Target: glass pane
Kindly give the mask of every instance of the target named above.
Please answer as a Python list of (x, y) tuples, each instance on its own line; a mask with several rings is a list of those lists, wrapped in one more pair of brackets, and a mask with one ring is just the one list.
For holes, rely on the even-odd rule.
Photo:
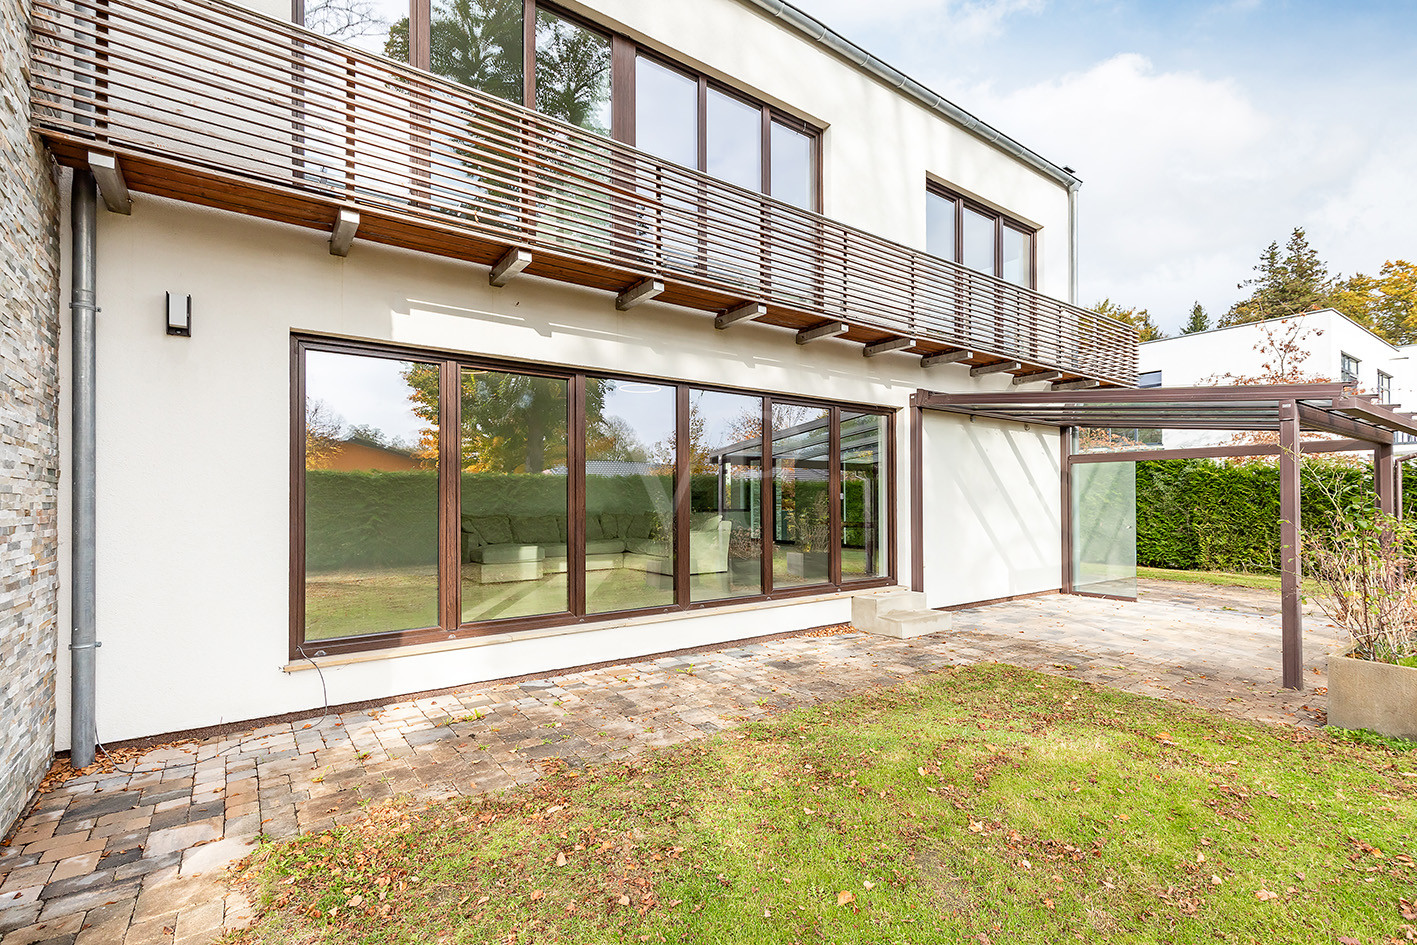
[(639, 149), (664, 159), (692, 168), (698, 167), (698, 84), (696, 79), (641, 56), (637, 59), (635, 96), (636, 144)]
[(829, 579), (830, 506), (829, 485), (829, 411), (824, 408), (774, 403), (772, 411), (772, 434), (771, 443), (774, 526), (773, 575), (774, 588), (826, 583)]
[(756, 191), (762, 190), (762, 109), (710, 88), (707, 93), (707, 173), (722, 180)]
[(887, 488), (886, 469), (887, 417), (880, 414), (841, 411), (840, 453), (842, 494), (841, 574), (844, 581), (884, 576), (887, 572)]
[(815, 163), (813, 155), (814, 138), (775, 121), (770, 128), (770, 179), (772, 196), (802, 209), (815, 210), (817, 189)]
[(1073, 569), (1075, 589), (1082, 592), (1134, 598), (1136, 594), (1136, 495), (1134, 462), (1114, 463), (1078, 463), (1072, 467), (1073, 497)]
[(461, 380), (461, 602), (463, 623), (568, 611), (567, 546), (568, 480), (567, 470), (568, 384), (566, 380), (487, 371), (463, 370)]
[(1003, 226), (1002, 231), (1003, 257), (1003, 278), (1011, 283), (1024, 287), (1030, 287), (1032, 283), (1032, 236), (1017, 230), (1010, 226)]
[(963, 264), (980, 272), (997, 276), (995, 265), (995, 245), (996, 223), (995, 218), (977, 212), (966, 206), (963, 210), (964, 234), (964, 253)]
[(303, 24), (313, 31), (372, 53), (384, 55), (402, 62), (409, 62), (409, 0), (306, 0)]
[(590, 378), (586, 380), (586, 526), (587, 612), (602, 613), (674, 604), (674, 497), (676, 393), (674, 387), (649, 383)]
[(952, 261), (957, 261), (956, 250), (956, 201), (936, 193), (927, 191), (926, 198), (927, 222), (927, 233), (926, 248), (928, 253)]
[(536, 15), (536, 106), (541, 112), (602, 135), (609, 135), (611, 124), (611, 43), (609, 39), (538, 7)]
[(430, 26), (431, 72), (512, 102), (521, 103), (523, 99), (523, 0), (433, 0)]
[(438, 458), (439, 366), (435, 364), (313, 351), (306, 355), (305, 436), (305, 638), (310, 641), (438, 626)]
[(692, 602), (761, 594), (761, 541), (762, 401), (758, 397), (691, 389), (689, 426), (691, 519), (690, 524), (690, 595)]

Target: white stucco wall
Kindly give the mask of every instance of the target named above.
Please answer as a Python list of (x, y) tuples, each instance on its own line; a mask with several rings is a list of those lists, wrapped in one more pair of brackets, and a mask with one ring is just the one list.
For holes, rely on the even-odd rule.
[[(957, 364), (922, 370), (908, 353), (864, 359), (857, 344), (829, 340), (799, 348), (790, 332), (750, 323), (719, 333), (706, 315), (652, 303), (618, 314), (610, 294), (527, 278), (493, 290), (482, 267), (361, 242), (346, 260), (330, 256), (322, 233), (136, 195), (132, 217), (99, 213), (98, 534), (99, 735), (110, 741), (312, 708), (320, 703), (319, 681), (312, 672), (285, 673), (288, 629), (290, 332), (303, 331), (900, 407), (915, 389), (980, 390), (1008, 388), (1007, 374), (974, 379)], [(927, 560), (933, 606), (1058, 586), (1056, 436), (934, 416), (929, 424)], [(838, 599), (738, 613), (706, 611), (691, 618), (421, 655), (400, 654), (326, 671), (332, 703), (355, 701), (848, 620), (849, 601)], [(897, 518), (903, 531), (909, 521), (907, 410), (897, 415)], [(192, 338), (165, 335), (166, 291), (193, 295)], [(62, 661), (59, 748), (67, 738), (67, 659)], [(909, 537), (898, 533), (899, 578), (909, 580)], [(60, 564), (66, 588), (69, 574), (66, 526)], [(66, 594), (60, 626), (69, 626)]]
[(925, 416), (923, 457), (925, 470), (924, 535), (925, 589), (929, 606), (938, 607), (1059, 589), (1061, 582), (1061, 499), (1059, 473), (1060, 445), (1056, 429), (979, 419), (974, 422), (928, 411)]

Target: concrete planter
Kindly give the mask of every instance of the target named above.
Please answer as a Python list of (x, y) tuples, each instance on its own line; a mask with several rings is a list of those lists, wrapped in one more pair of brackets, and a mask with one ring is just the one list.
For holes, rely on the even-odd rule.
[(1407, 667), (1359, 659), (1344, 654), (1330, 657), (1328, 670), (1329, 724), (1346, 729), (1368, 729), (1390, 737), (1417, 738), (1417, 668)]

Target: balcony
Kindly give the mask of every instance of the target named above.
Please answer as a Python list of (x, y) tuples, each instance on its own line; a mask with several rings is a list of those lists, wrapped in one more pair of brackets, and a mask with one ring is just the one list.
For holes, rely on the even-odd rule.
[(35, 0), (32, 62), (33, 125), (60, 161), (79, 168), (112, 156), (131, 189), (340, 234), (333, 247), (357, 224), (357, 238), (490, 265), (504, 280), (516, 271), (615, 292), (622, 308), (650, 298), (717, 314), (720, 328), (746, 317), (797, 332), (799, 343), (835, 336), (863, 345), (867, 354), (906, 349), (930, 364), (951, 362), (1069, 386), (1135, 384), (1137, 340), (1132, 327), (673, 164), (507, 102), (219, 0)]

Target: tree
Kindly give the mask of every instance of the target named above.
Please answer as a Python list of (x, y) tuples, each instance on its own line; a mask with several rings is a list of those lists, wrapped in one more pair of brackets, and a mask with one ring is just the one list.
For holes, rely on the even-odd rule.
[(304, 11), (304, 26), (326, 36), (348, 42), (367, 36), (377, 35), (391, 26), (380, 14), (375, 0), (307, 0)]
[(331, 409), (325, 401), (317, 398), (308, 398), (305, 407), (305, 456), (307, 469), (326, 469), (341, 449), (341, 436), (344, 426), (344, 420)]
[(1182, 329), (1182, 334), (1189, 334), (1207, 331), (1210, 327), (1209, 318), (1200, 302), (1196, 301), (1193, 305), (1189, 318)]
[(1167, 336), (1152, 319), (1147, 309), (1141, 308), (1126, 308), (1111, 302), (1109, 297), (1093, 306), (1093, 310), (1099, 314), (1125, 322), (1136, 328), (1141, 342), (1163, 339)]
[(1417, 266), (1407, 260), (1387, 260), (1376, 277), (1359, 274), (1338, 283), (1333, 293), (1333, 307), (1395, 345), (1417, 344)]
[(1257, 275), (1238, 284), (1237, 289), (1250, 289), (1250, 297), (1234, 304), (1219, 322), (1217, 327), (1222, 327), (1286, 316), (1327, 307), (1332, 302), (1333, 282), (1326, 265), (1309, 245), (1303, 228), (1295, 227), (1282, 253), (1277, 242), (1273, 242), (1265, 249), (1254, 269)]
[(539, 25), (537, 47), (536, 105), (539, 111), (599, 134), (609, 135), (611, 129), (601, 121), (608, 118), (610, 61), (611, 47), (602, 37), (558, 18), (550, 18), (544, 36)]

